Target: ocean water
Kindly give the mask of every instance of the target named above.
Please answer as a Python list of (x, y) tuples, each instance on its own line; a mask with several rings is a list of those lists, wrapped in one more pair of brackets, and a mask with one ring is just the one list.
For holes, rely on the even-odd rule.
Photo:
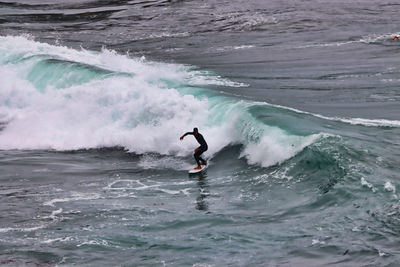
[[(333, 1), (218, 1), (208, 0), (202, 1), (0, 0), (0, 264), (7, 266), (383, 266), (397, 266), (400, 259), (400, 202), (399, 195), (400, 151), (400, 42), (391, 38), (400, 33), (399, 3), (393, 0)], [(191, 135), (180, 141), (178, 137), (197, 126), (210, 147), (205, 154), (210, 166), (205, 173), (189, 176), (187, 172), (195, 163), (192, 155), (197, 143)]]

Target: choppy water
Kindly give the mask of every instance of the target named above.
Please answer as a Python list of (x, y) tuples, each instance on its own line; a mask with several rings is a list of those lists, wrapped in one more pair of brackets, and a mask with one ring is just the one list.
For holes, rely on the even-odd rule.
[[(390, 38), (399, 33), (398, 3), (394, 1), (286, 1), (111, 1), (2, 1), (0, 5), (0, 211), (0, 261), (2, 265), (19, 266), (164, 266), (318, 266), (330, 264), (341, 266), (395, 266), (399, 260), (400, 203), (398, 197), (400, 152), (399, 83), (399, 61), (400, 43)], [(210, 165), (206, 173), (189, 177), (187, 171), (194, 163), (191, 153), (197, 144), (189, 135), (182, 143), (178, 137), (197, 126), (210, 145), (206, 155)]]

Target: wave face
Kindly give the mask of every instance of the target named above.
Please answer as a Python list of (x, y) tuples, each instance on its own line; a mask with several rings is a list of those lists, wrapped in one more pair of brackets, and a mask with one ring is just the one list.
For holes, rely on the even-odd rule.
[(0, 94), (1, 104), (0, 117), (4, 126), (0, 134), (0, 148), (5, 150), (14, 149), (34, 149), (71, 150), (107, 147), (122, 147), (137, 154), (148, 153), (158, 153), (162, 155), (188, 155), (196, 144), (193, 140), (181, 142), (179, 136), (195, 127), (199, 128), (209, 144), (209, 155), (213, 155), (228, 145), (243, 145), (241, 156), (245, 157), (249, 163), (264, 166), (274, 165), (292, 157), (321, 136), (317, 134), (293, 134), (282, 128), (268, 125), (252, 114), (251, 110), (263, 104), (246, 101), (220, 95), (202, 88), (202, 86), (216, 85), (245, 86), (188, 66), (149, 62), (144, 59), (136, 59), (105, 49), (100, 52), (73, 49), (41, 43), (25, 37), (1, 37), (0, 52), (1, 72), (5, 74)]

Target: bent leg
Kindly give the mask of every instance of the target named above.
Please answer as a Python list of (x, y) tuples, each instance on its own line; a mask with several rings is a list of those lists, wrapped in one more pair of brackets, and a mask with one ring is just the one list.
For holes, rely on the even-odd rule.
[(208, 163), (201, 157), (201, 154), (207, 150), (208, 149), (205, 149), (201, 147), (200, 147), (194, 155), (195, 158), (197, 163), (200, 167), (201, 163), (200, 165), (201, 162), (204, 166), (205, 165)]
[(207, 165), (206, 159), (205, 161), (201, 156), (200, 157), (199, 155), (199, 159), (202, 165)]
[(194, 157), (199, 167), (201, 165), (200, 162), (201, 158), (200, 155), (202, 152), (201, 153), (199, 149), (198, 151), (194, 153)]

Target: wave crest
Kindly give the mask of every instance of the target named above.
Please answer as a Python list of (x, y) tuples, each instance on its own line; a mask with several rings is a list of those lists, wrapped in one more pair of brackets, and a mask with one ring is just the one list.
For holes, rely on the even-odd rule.
[(0, 53), (1, 71), (7, 75), (0, 91), (1, 106), (0, 111), (2, 121), (8, 121), (0, 133), (0, 149), (41, 149), (70, 150), (106, 147), (122, 147), (137, 154), (154, 153), (165, 155), (182, 156), (189, 155), (197, 144), (193, 138), (188, 138), (181, 142), (179, 136), (195, 127), (199, 128), (209, 144), (209, 157), (231, 144), (243, 144), (242, 157), (246, 157), (249, 163), (267, 166), (279, 163), (293, 156), (315, 140), (319, 135), (303, 136), (293, 135), (275, 126), (269, 126), (251, 115), (250, 108), (257, 104), (249, 101), (243, 101), (219, 95), (201, 88), (199, 84), (222, 84), (233, 86), (231, 81), (186, 66), (149, 62), (142, 59), (133, 59), (105, 49), (101, 52), (81, 51), (41, 43), (21, 37), (1, 37)]

